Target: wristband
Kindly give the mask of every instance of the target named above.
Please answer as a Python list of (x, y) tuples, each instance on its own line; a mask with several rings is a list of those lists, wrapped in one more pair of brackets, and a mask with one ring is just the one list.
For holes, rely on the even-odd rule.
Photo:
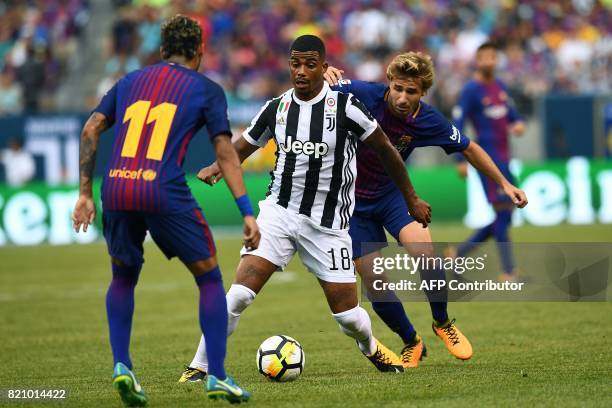
[(251, 216), (254, 214), (253, 211), (250, 201), (247, 194), (244, 194), (244, 195), (240, 197), (235, 199), (235, 201), (243, 217), (247, 216)]

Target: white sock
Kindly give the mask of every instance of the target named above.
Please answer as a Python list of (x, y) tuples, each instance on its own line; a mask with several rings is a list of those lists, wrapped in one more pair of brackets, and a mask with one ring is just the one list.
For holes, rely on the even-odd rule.
[(366, 311), (358, 305), (354, 308), (340, 313), (333, 314), (334, 318), (338, 323), (342, 332), (356, 340), (361, 351), (369, 356), (376, 351), (376, 345), (372, 334), (371, 321)]
[(199, 368), (207, 372), (208, 366), (208, 361), (206, 351), (206, 347), (204, 337), (202, 334), (201, 336), (198, 347), (195, 355), (192, 361), (189, 366), (193, 368)]
[[(245, 286), (233, 283), (226, 295), (228, 314), (228, 336), (234, 332), (237, 326), (241, 314), (252, 302), (256, 295), (252, 290)], [(206, 352), (206, 344), (203, 336), (201, 336), (197, 351), (189, 367), (200, 368), (207, 371), (208, 367), (208, 360)]]
[(245, 286), (237, 284), (232, 284), (226, 295), (228, 311), (228, 336), (234, 332), (237, 326), (240, 316), (245, 309), (252, 303), (255, 298), (256, 294), (253, 290)]

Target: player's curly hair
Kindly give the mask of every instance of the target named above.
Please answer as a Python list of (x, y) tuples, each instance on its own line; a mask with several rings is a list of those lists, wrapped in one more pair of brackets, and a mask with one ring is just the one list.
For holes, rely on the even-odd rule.
[(161, 56), (164, 60), (176, 55), (180, 55), (190, 60), (194, 58), (202, 41), (202, 31), (200, 25), (194, 20), (184, 15), (178, 14), (164, 22), (161, 27)]
[(416, 78), (420, 79), (423, 92), (425, 92), (432, 86), (435, 76), (433, 64), (431, 57), (425, 53), (411, 51), (396, 56), (387, 67), (386, 74), (388, 80), (407, 78)]

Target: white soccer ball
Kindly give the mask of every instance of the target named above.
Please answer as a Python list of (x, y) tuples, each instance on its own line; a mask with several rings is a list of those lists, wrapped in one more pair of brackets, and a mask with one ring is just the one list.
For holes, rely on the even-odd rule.
[(275, 335), (264, 340), (257, 351), (257, 368), (261, 374), (272, 380), (281, 382), (292, 381), (298, 378), (304, 369), (305, 357), (302, 347), (295, 339), (285, 335)]

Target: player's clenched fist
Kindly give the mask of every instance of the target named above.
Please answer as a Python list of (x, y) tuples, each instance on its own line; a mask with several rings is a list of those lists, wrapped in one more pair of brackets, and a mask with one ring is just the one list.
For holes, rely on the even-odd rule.
[(504, 186), (504, 192), (507, 196), (511, 198), (512, 202), (519, 208), (523, 208), (528, 204), (528, 200), (525, 192), (511, 184)]
[(219, 167), (216, 162), (211, 165), (207, 167), (201, 169), (198, 173), (197, 177), (202, 181), (212, 186), (223, 178), (221, 171)]
[(244, 246), (249, 250), (253, 250), (258, 248), (261, 236), (258, 226), (254, 217), (252, 216), (246, 216), (244, 219)]
[(416, 197), (406, 204), (408, 204), (409, 211), (412, 216), (418, 223), (422, 224), (424, 228), (431, 222), (431, 207), (428, 203), (417, 196)]

